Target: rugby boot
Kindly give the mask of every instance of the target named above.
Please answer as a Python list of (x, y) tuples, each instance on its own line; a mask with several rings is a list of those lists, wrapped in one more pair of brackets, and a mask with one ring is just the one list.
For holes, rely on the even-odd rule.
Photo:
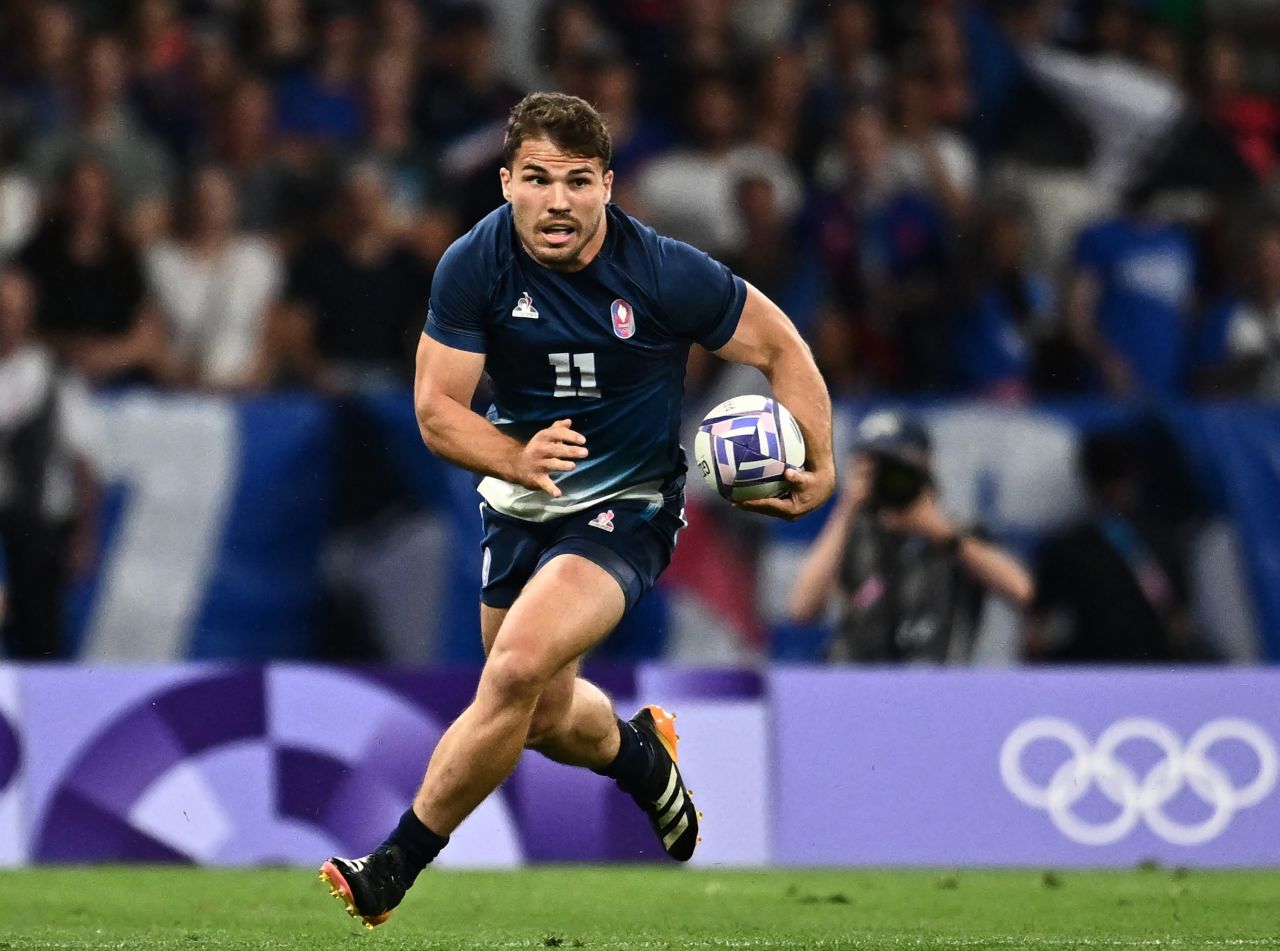
[(685, 786), (677, 765), (677, 742), (673, 715), (656, 705), (646, 705), (629, 720), (632, 725), (655, 741), (656, 763), (644, 790), (623, 788), (646, 814), (653, 829), (668, 856), (682, 862), (690, 860), (700, 839), (698, 833), (698, 821), (701, 816), (694, 807), (691, 794)]
[(351, 859), (332, 857), (323, 863), (320, 869), (320, 878), (327, 883), (331, 894), (342, 901), (349, 915), (360, 920), (370, 929), (386, 921), (395, 907), (401, 902), (414, 877), (406, 870), (403, 856), (399, 847), (390, 846), (376, 850), (363, 858)]

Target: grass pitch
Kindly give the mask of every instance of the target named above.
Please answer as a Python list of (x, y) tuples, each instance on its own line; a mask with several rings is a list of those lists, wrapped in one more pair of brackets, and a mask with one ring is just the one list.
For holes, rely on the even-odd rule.
[(390, 921), (371, 933), (351, 919), (310, 869), (220, 870), (177, 868), (87, 867), (0, 872), (0, 951), (39, 951), (43, 949), (211, 949), (387, 949), (632, 949), (1094, 949), (1163, 948), (1181, 949), (1280, 948), (1280, 871), (1191, 872), (1148, 869), (1116, 872), (971, 871), (696, 871), (677, 868), (557, 867), (493, 873), (428, 870)]

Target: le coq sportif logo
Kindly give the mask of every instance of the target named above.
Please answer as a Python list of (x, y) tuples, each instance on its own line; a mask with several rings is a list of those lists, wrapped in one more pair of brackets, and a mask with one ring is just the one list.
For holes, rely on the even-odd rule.
[[(1088, 846), (1110, 845), (1127, 837), (1143, 822), (1158, 837), (1174, 845), (1193, 846), (1209, 842), (1221, 834), (1239, 811), (1258, 805), (1275, 790), (1280, 763), (1275, 742), (1259, 725), (1241, 718), (1218, 718), (1204, 724), (1184, 743), (1177, 732), (1159, 720), (1143, 717), (1124, 718), (1108, 726), (1092, 744), (1083, 730), (1069, 720), (1046, 716), (1026, 720), (1012, 731), (1002, 745), (999, 760), (1000, 774), (1009, 792), (1026, 806), (1045, 811), (1057, 829), (1070, 840)], [(1031, 745), (1047, 742), (1065, 749), (1067, 758), (1042, 782), (1027, 775), (1025, 759)], [(1237, 743), (1251, 751), (1254, 773), (1238, 782), (1223, 764), (1222, 754)], [(1114, 814), (1094, 821), (1083, 816), (1078, 805), (1095, 791), (1115, 805)], [(1188, 793), (1203, 801), (1190, 820), (1172, 817), (1168, 806)]]

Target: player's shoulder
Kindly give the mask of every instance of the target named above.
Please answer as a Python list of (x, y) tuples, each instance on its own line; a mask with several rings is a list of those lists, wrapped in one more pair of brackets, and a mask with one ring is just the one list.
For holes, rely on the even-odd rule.
[(451, 280), (475, 281), (490, 287), (501, 273), (510, 267), (514, 256), (512, 245), (512, 223), (510, 205), (505, 203), (481, 219), (467, 232), (453, 241), (441, 259), (439, 270)]
[(716, 262), (704, 251), (683, 241), (663, 234), (614, 205), (609, 205), (609, 226), (617, 236), (612, 251), (614, 264), (628, 273), (634, 280), (655, 290), (660, 276), (665, 286), (679, 286), (682, 278), (707, 266), (715, 266)]
[(629, 214), (615, 204), (609, 204), (606, 209), (608, 219), (607, 226), (613, 239), (610, 243), (612, 255), (616, 264), (626, 264), (652, 260), (657, 252), (662, 238), (655, 229)]

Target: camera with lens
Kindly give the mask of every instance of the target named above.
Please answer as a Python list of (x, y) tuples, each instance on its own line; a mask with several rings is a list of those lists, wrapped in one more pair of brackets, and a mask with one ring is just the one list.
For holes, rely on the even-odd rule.
[(871, 508), (895, 511), (909, 508), (932, 483), (931, 471), (923, 464), (898, 455), (882, 452), (873, 452), (869, 454), (873, 464), (873, 474), (869, 502)]
[(918, 419), (902, 413), (885, 411), (868, 415), (859, 426), (858, 447), (872, 463), (873, 469), (868, 503), (871, 508), (898, 511), (910, 507), (933, 482), (930, 464), (932, 445), (927, 429)]

